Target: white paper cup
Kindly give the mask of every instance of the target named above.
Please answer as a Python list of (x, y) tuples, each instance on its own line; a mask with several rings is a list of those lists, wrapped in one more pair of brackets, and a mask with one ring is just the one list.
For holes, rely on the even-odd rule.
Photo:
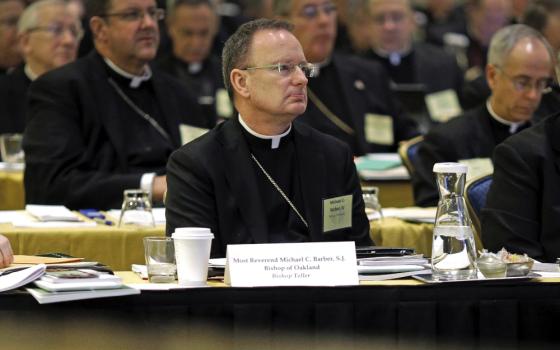
[(172, 235), (174, 241), (178, 280), (178, 285), (191, 286), (201, 286), (206, 285), (208, 270), (208, 263), (210, 255), (211, 243), (214, 236), (208, 228), (177, 228)]

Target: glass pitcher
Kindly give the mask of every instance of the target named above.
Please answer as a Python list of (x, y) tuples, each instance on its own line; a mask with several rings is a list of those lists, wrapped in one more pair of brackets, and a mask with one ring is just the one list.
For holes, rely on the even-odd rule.
[(467, 170), (467, 166), (459, 163), (436, 163), (433, 168), (437, 178), (437, 183), (440, 197), (437, 210), (433, 234), (432, 255), (432, 267), (434, 279), (443, 280), (473, 279), (477, 277), (476, 262), (476, 252), (473, 231), (463, 195)]
[(362, 187), (363, 198), (366, 212), (369, 220), (375, 220), (382, 219), (383, 215), (381, 205), (378, 198), (379, 188), (372, 186)]

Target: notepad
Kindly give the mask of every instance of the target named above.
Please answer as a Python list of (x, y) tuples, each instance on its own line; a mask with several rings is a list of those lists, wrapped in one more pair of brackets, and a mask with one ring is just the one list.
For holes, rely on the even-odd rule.
[(43, 222), (50, 221), (60, 221), (77, 222), (81, 219), (74, 213), (64, 206), (37, 205), (26, 205), (25, 210), (34, 217)]
[(375, 171), (386, 170), (398, 167), (402, 165), (401, 159), (395, 158), (385, 158), (379, 157), (368, 156), (360, 158), (356, 163), (357, 171), (367, 170), (371, 170)]

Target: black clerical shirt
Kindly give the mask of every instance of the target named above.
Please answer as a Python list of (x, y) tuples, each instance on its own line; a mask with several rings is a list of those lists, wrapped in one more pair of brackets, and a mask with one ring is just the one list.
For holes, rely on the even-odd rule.
[[(271, 149), (271, 140), (258, 138), (242, 128), (244, 136), (248, 144), (250, 151), (257, 159), (261, 165), (293, 203), (305, 219), (305, 214), (298, 168), (297, 163), (297, 154), (292, 131), (281, 139), (278, 148)], [(306, 226), (257, 165), (254, 161), (253, 169), (256, 175), (257, 183), (249, 185), (258, 187), (261, 200), (265, 209), (268, 232), (268, 239), (269, 243), (288, 242), (302, 242), (309, 241), (309, 233)]]
[[(172, 141), (167, 139), (129, 105), (118, 93), (115, 88), (116, 99), (118, 106), (119, 118), (123, 132), (121, 136), (125, 139), (127, 164), (130, 172), (148, 173), (155, 172), (159, 174), (165, 173), (165, 168), (167, 160), (172, 151), (180, 145), (173, 145)], [(106, 66), (108, 77), (114, 81), (122, 91), (140, 110), (148, 114), (169, 134), (169, 128), (166, 124), (156, 98), (151, 80), (144, 81), (136, 88), (129, 87), (131, 80), (115, 72), (110, 67)]]
[[(344, 95), (341, 88), (337, 70), (334, 64), (330, 63), (322, 68), (321, 66), (319, 76), (309, 79), (308, 84), (309, 88), (320, 100), (325, 105), (330, 109), (330, 111), (343, 121), (354, 130), (356, 129), (349, 111), (348, 102), (343, 97)], [(308, 104), (306, 112), (301, 118), (305, 118), (307, 123), (320, 131), (335, 137), (343, 141), (351, 147), (353, 154), (359, 154), (357, 142), (355, 137), (347, 133), (327, 118), (323, 112), (313, 103), (311, 99), (308, 99)]]

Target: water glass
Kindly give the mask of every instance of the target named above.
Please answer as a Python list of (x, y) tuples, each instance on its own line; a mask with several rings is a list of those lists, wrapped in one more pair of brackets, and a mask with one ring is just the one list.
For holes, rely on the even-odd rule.
[(145, 260), (150, 283), (172, 283), (175, 281), (176, 269), (174, 243), (172, 238), (168, 237), (145, 237), (144, 240)]
[(0, 137), (0, 151), (1, 159), (5, 162), (10, 164), (23, 163), (24, 161), (24, 153), (22, 149), (22, 134), (2, 134)]
[(129, 189), (124, 191), (124, 197), (118, 226), (121, 227), (131, 226), (138, 227), (155, 227), (154, 216), (153, 218), (152, 207), (148, 192), (140, 189)]
[(382, 209), (378, 197), (379, 190), (378, 187), (372, 186), (362, 187), (363, 198), (367, 216), (369, 220), (375, 220), (383, 218)]

